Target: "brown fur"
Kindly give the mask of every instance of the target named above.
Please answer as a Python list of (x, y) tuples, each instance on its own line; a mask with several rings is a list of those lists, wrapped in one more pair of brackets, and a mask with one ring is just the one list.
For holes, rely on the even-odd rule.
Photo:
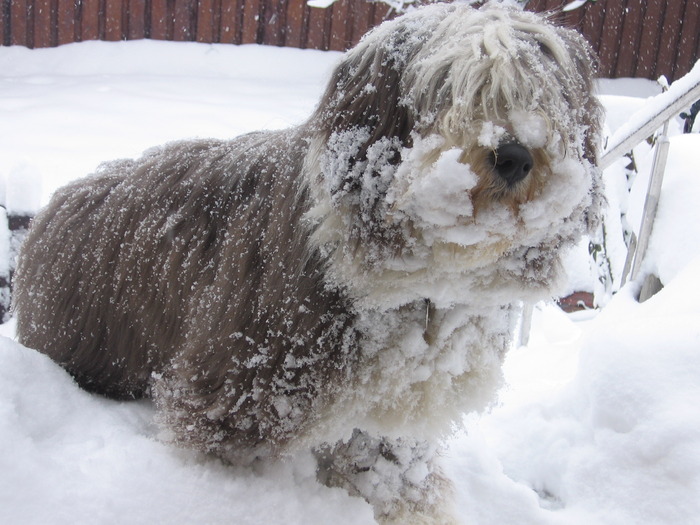
[[(346, 300), (340, 292), (323, 287), (318, 256), (308, 256), (303, 227), (299, 226), (305, 197), (291, 168), (300, 164), (304, 143), (301, 137), (284, 133), (259, 133), (245, 136), (230, 142), (208, 141), (177, 143), (151, 152), (142, 159), (104, 165), (96, 176), (73, 183), (57, 193), (49, 206), (36, 218), (23, 252), (15, 299), (21, 342), (48, 354), (68, 370), (85, 389), (118, 398), (138, 398), (148, 391), (152, 372), (163, 371), (164, 364), (175, 358), (185, 372), (188, 385), (203, 401), (186, 409), (208, 411), (212, 405), (227, 400), (232, 406), (246, 392), (263, 387), (266, 396), (274, 396), (273, 380), (285, 374), (305, 417), (311, 416), (319, 394), (304, 378), (312, 370), (331, 379), (349, 358), (341, 347), (320, 344), (344, 332), (351, 319)], [(263, 434), (277, 432), (273, 415), (270, 421), (226, 430), (237, 435), (236, 443), (257, 443)], [(317, 368), (281, 366), (289, 358), (314, 362)], [(252, 399), (237, 408), (238, 421), (244, 419)], [(251, 368), (245, 362), (260, 355), (263, 347), (268, 353)], [(211, 419), (203, 415), (202, 424), (213, 424)]]

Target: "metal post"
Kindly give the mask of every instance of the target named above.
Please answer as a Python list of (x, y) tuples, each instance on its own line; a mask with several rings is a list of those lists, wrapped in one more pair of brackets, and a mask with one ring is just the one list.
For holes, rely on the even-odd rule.
[(520, 332), (518, 342), (518, 346), (525, 346), (528, 344), (532, 322), (532, 318), (533, 314), (534, 306), (532, 303), (524, 303), (521, 317)]
[(645, 254), (647, 249), (655, 218), (658, 206), (670, 144), (670, 141), (667, 135), (668, 129), (668, 122), (666, 122), (662, 133), (658, 138), (651, 175), (643, 212), (643, 216), (637, 243), (637, 247), (632, 268), (631, 279), (634, 280), (638, 277)]

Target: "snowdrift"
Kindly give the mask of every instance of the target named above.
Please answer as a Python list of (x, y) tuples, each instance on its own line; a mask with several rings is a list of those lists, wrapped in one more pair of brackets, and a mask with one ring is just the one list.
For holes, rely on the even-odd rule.
[[(606, 525), (700, 523), (700, 324), (700, 211), (700, 186), (694, 165), (700, 134), (680, 136), (676, 121), (661, 203), (645, 269), (658, 274), (666, 287), (643, 305), (635, 302), (636, 282), (618, 291), (601, 311), (567, 315), (551, 305), (537, 305), (529, 346), (512, 349), (506, 363), (507, 388), (501, 393), (500, 404), (487, 414), (465, 416), (465, 425), (450, 442), (442, 463), (455, 484), (460, 512), (466, 524)], [(0, 326), (0, 414), (0, 524), (269, 524), (340, 525), (373, 523), (371, 509), (361, 500), (316, 483), (312, 457), (304, 456), (258, 471), (234, 469), (212, 459), (161, 444), (149, 402), (125, 403), (106, 400), (81, 391), (64, 371), (41, 355), (14, 342), (12, 323)], [(232, 136), (252, 129), (285, 127), (304, 119), (312, 109), (337, 54), (261, 47), (137, 42), (107, 44), (90, 42), (46, 50), (0, 48), (0, 175), (26, 198), (44, 203), (55, 188), (90, 171), (102, 160), (137, 155), (149, 146), (177, 138), (196, 136)], [(606, 170), (610, 264), (616, 279), (624, 259), (623, 228), (638, 228), (652, 153), (645, 143), (634, 150), (638, 169), (630, 190), (624, 158)], [(624, 123), (625, 116), (642, 104), (650, 84), (635, 82), (601, 83), (611, 131)], [(594, 286), (595, 274), (584, 245), (570, 255), (571, 290)], [(28, 169), (40, 178), (25, 176)]]

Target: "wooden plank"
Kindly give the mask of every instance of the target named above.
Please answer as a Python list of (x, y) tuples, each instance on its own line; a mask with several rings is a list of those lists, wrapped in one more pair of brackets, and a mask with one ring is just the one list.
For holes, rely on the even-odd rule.
[(586, 5), (581, 8), (576, 9), (561, 14), (562, 25), (572, 28), (582, 33), (593, 47), (593, 45), (590, 36), (585, 34), (583, 30), (584, 25), (584, 21), (587, 11), (590, 7), (590, 5)]
[(600, 47), (599, 53), (600, 61), (607, 73), (608, 77), (615, 74), (618, 52), (621, 42), (621, 37), (623, 18), (625, 7), (621, 2), (608, 3), (603, 14), (603, 23), (601, 28)]
[(311, 7), (308, 12), (309, 13), (305, 46), (305, 48), (314, 49), (324, 49), (324, 37), (325, 15), (324, 9)]
[(168, 40), (172, 38), (172, 25), (170, 22), (170, 17), (167, 0), (151, 0), (150, 24), (150, 38), (158, 40)]
[(389, 6), (383, 3), (372, 3), (371, 6), (373, 10), (373, 21), (370, 28), (380, 25), (384, 21), (395, 17), (397, 15), (391, 11)]
[(220, 37), (220, 42), (225, 43), (239, 44), (241, 41), (240, 30), (242, 26), (242, 9), (241, 0), (222, 0), (219, 29)]
[(136, 39), (142, 39), (146, 37), (146, 22), (147, 18), (146, 5), (146, 0), (127, 0), (126, 17), (126, 27), (125, 29), (126, 37), (131, 40)]
[(656, 69), (657, 52), (663, 16), (666, 0), (647, 0), (643, 26), (635, 70), (635, 76), (653, 79), (657, 78)]
[(290, 0), (287, 2), (286, 31), (284, 45), (298, 48), (302, 48), (304, 40), (303, 35), (304, 17), (306, 6), (305, 0)]
[(656, 61), (655, 76), (664, 75), (670, 82), (673, 78), (674, 68), (674, 64), (677, 58), (681, 25), (684, 14), (683, 9), (685, 3), (681, 0), (667, 0), (661, 25), (661, 30), (659, 35), (658, 50)]
[(351, 2), (356, 3), (360, 3), (356, 0), (339, 0), (332, 6), (333, 10), (331, 21), (329, 44), (329, 49), (337, 51), (343, 51), (352, 46), (352, 17)]
[(212, 43), (219, 43), (221, 40), (221, 24), (222, 6), (223, 0), (212, 0), (212, 15), (211, 19)]
[(261, 0), (261, 9), (259, 17), (259, 25), (258, 42), (262, 44), (276, 46), (281, 36), (283, 40), (283, 37), (278, 9), (278, 2), (275, 0)]
[(324, 33), (323, 45), (322, 50), (330, 50), (330, 46), (331, 36), (332, 27), (333, 15), (335, 11), (335, 3), (329, 7), (330, 8), (325, 9), (324, 18), (323, 35)]
[(372, 25), (373, 11), (371, 8), (371, 4), (366, 1), (357, 1), (352, 4), (353, 5), (351, 17), (351, 46), (356, 45), (360, 40), (364, 34), (366, 34)]
[(688, 72), (700, 57), (700, 0), (686, 0), (685, 11), (681, 21), (682, 25), (680, 35), (678, 49), (678, 54), (675, 60), (675, 65), (673, 75), (674, 80), (679, 78)]
[(546, 0), (530, 0), (527, 5), (527, 10), (530, 11), (537, 12), (541, 12), (545, 10)]
[[(589, 2), (581, 9), (585, 9), (581, 30), (584, 34), (588, 36), (588, 39), (596, 53), (600, 54), (601, 48), (605, 10), (608, 4), (607, 2), (597, 2), (592, 4)], [(601, 74), (606, 74), (601, 71)]]
[(644, 5), (647, 0), (628, 0), (624, 6), (622, 25), (620, 29), (620, 37), (616, 53), (617, 55), (614, 70), (615, 75), (621, 77), (632, 77), (634, 75), (641, 36), (641, 32), (643, 28)]
[(52, 9), (51, 0), (34, 0), (33, 5), (33, 38), (30, 47), (41, 48), (49, 47), (55, 44), (55, 40), (52, 36)]
[(96, 40), (100, 39), (100, 4), (99, 0), (82, 0), (80, 7), (80, 17), (77, 23), (78, 25), (77, 37), (78, 41), (92, 40)]
[(109, 41), (117, 41), (122, 40), (125, 36), (123, 21), (123, 7), (122, 2), (127, 0), (107, 0), (104, 4), (104, 12), (102, 16), (104, 17), (104, 33), (102, 39)]
[(57, 45), (61, 45), (77, 41), (76, 40), (76, 24), (77, 12), (75, 0), (57, 0), (57, 5), (56, 9), (57, 13)]
[(275, 34), (274, 45), (279, 46), (286, 46), (286, 41), (288, 29), (288, 20), (287, 20), (289, 0), (273, 0), (273, 3), (275, 11), (272, 18), (267, 15), (274, 28)]
[(11, 39), (11, 27), (10, 0), (0, 0), (0, 45), (6, 46), (10, 45)]
[(241, 43), (243, 44), (258, 43), (258, 39), (260, 18), (260, 0), (244, 0), (242, 5), (243, 11), (241, 35)]
[(209, 43), (219, 41), (215, 35), (214, 21), (215, 11), (214, 0), (200, 0), (196, 8), (196, 17), (195, 40), (199, 42), (207, 42)]
[(196, 24), (196, 0), (175, 0), (174, 15), (174, 21), (172, 39), (178, 41), (190, 41), (194, 40), (196, 32), (195, 28)]

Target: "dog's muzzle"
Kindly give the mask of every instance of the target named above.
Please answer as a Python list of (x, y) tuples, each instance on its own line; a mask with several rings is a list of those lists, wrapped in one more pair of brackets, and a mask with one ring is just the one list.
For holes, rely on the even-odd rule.
[(491, 155), (490, 159), (495, 173), (505, 181), (510, 186), (514, 185), (525, 178), (533, 168), (534, 162), (530, 152), (523, 146), (515, 142), (511, 142), (499, 146)]

